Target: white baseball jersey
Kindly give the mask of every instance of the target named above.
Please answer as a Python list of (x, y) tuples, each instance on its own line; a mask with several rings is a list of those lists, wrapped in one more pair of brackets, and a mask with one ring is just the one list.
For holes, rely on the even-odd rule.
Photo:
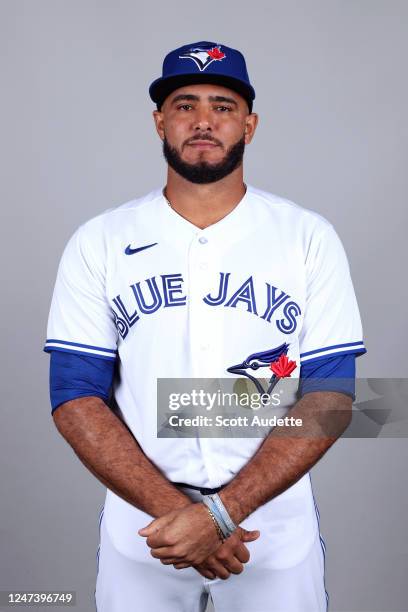
[[(288, 358), (299, 364), (292, 377), (299, 376), (301, 363), (326, 356), (365, 352), (359, 313), (344, 249), (331, 224), (319, 215), (282, 198), (248, 186), (246, 194), (232, 212), (215, 224), (201, 230), (175, 212), (168, 204), (160, 190), (105, 212), (81, 226), (69, 241), (61, 261), (51, 306), (45, 351), (61, 350), (109, 359), (119, 358), (119, 376), (115, 383), (114, 394), (124, 420), (146, 454), (170, 481), (212, 488), (228, 482), (251, 458), (261, 443), (260, 439), (179, 438), (157, 438), (156, 378), (228, 377), (227, 368), (256, 352), (269, 350), (285, 342), (289, 344)], [(271, 562), (281, 567), (296, 563), (307, 553), (318, 529), (309, 475), (308, 474), (269, 504), (269, 527), (274, 531), (274, 548)], [(138, 527), (133, 507), (108, 490), (105, 511), (106, 524), (118, 548), (130, 556)]]

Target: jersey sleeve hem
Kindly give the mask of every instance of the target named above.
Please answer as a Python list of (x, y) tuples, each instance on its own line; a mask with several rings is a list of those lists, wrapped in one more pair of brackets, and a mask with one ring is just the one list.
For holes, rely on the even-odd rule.
[(96, 397), (102, 399), (106, 404), (109, 397), (97, 392), (78, 392), (71, 395), (73, 396), (58, 402), (52, 407), (51, 414), (52, 416), (58, 408), (69, 401), (86, 397)]
[(345, 343), (326, 347), (302, 353), (300, 353), (300, 363), (306, 363), (330, 356), (350, 354), (354, 353), (356, 357), (365, 354), (367, 351), (362, 340), (357, 342)]
[(314, 387), (307, 388), (303, 393), (302, 391), (301, 397), (313, 392), (334, 392), (341, 393), (350, 397), (354, 403), (356, 396), (354, 392), (346, 389), (342, 386), (330, 385), (330, 379), (326, 379), (328, 384), (323, 387), (319, 387), (313, 388)]
[(58, 351), (84, 355), (98, 357), (104, 359), (115, 361), (117, 357), (117, 350), (89, 345), (85, 344), (77, 343), (54, 339), (47, 339), (44, 348), (44, 352)]

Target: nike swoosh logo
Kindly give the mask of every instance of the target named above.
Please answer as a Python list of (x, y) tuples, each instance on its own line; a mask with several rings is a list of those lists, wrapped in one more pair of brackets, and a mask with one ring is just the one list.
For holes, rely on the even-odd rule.
[(132, 255), (136, 253), (140, 252), (144, 250), (152, 247), (158, 244), (159, 243), (154, 243), (140, 247), (132, 249), (130, 244), (126, 247), (125, 252), (126, 255)]

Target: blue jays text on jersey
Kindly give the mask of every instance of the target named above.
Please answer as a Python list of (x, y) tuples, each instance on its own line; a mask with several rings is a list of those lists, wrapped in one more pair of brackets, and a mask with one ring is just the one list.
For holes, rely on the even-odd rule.
[[(215, 278), (214, 290), (202, 296), (203, 302), (209, 306), (235, 308), (240, 304), (248, 313), (259, 317), (270, 323), (274, 322), (278, 330), (285, 334), (291, 334), (297, 329), (297, 318), (301, 313), (301, 309), (298, 303), (285, 291), (267, 282), (264, 283), (264, 290), (262, 294), (256, 293), (253, 276), (249, 276), (243, 283), (234, 283), (234, 276), (229, 272), (220, 272), (218, 282)], [(188, 297), (183, 290), (183, 277), (181, 273), (174, 273), (151, 277), (130, 285), (127, 291), (118, 295), (112, 300), (113, 304), (112, 309), (116, 327), (124, 340), (130, 329), (142, 316), (152, 314), (161, 308), (186, 306)]]

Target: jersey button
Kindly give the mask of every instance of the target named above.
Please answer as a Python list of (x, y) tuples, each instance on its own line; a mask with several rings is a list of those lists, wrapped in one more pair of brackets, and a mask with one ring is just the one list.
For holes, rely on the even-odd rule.
[(202, 244), (204, 244), (208, 243), (208, 239), (206, 237), (202, 236), (199, 239), (199, 243)]

